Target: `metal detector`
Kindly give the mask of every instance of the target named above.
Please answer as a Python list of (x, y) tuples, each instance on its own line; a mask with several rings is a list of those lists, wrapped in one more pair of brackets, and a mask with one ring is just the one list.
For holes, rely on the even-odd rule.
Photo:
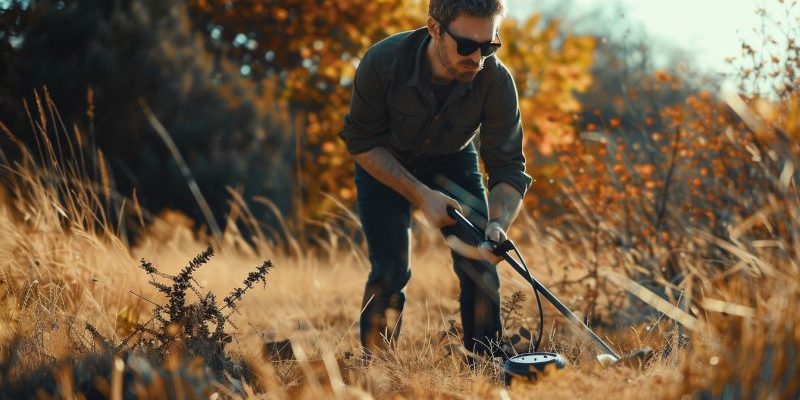
[[(602, 364), (617, 363), (621, 359), (619, 355), (553, 294), (537, 280), (532, 276), (523, 259), (512, 241), (507, 240), (502, 243), (491, 242), (494, 254), (500, 256), (533, 287), (539, 309), (539, 325), (537, 342), (534, 347), (534, 352), (513, 356), (505, 361), (504, 366), (505, 379), (507, 384), (514, 378), (524, 378), (530, 380), (534, 380), (550, 368), (562, 369), (567, 365), (565, 359), (557, 353), (539, 352), (538, 348), (542, 337), (543, 319), (541, 304), (539, 297), (540, 293), (563, 315), (589, 336), (601, 351), (597, 358)], [(479, 243), (486, 241), (484, 232), (473, 224), (460, 212), (449, 206), (446, 211), (454, 219)], [(509, 254), (512, 249), (519, 260), (515, 259)]]

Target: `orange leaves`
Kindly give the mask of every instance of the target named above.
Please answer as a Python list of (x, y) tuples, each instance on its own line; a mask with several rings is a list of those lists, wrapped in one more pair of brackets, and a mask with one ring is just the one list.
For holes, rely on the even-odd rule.
[(325, 153), (334, 153), (337, 149), (335, 144), (331, 141), (325, 141), (321, 147), (322, 151)]
[[(610, 119), (604, 131), (605, 141), (576, 141), (560, 154), (559, 161), (562, 168), (558, 178), (571, 182), (564, 190), (564, 196), (570, 200), (563, 204), (568, 210), (575, 206), (593, 211), (598, 218), (611, 224), (620, 223), (614, 229), (625, 231), (644, 242), (660, 240), (675, 244), (681, 235), (665, 234), (670, 223), (709, 227), (728, 216), (750, 213), (749, 204), (738, 200), (756, 198), (765, 192), (764, 165), (768, 150), (763, 148), (764, 141), (753, 141), (754, 134), (732, 117), (726, 105), (720, 103), (711, 92), (699, 92), (679, 104), (659, 111), (666, 124), (647, 122), (643, 115), (644, 127), (657, 126), (662, 129), (646, 128), (641, 134), (627, 132), (621, 118)], [(665, 222), (656, 230), (656, 222), (663, 209)], [(764, 106), (764, 114), (768, 116), (775, 105)], [(592, 132), (599, 128), (593, 122), (585, 127)], [(682, 210), (681, 215), (670, 215), (677, 209)], [(778, 115), (784, 116), (791, 113), (778, 110)], [(596, 121), (603, 121), (598, 114)]]
[(672, 81), (672, 77), (665, 71), (663, 70), (660, 70), (656, 71), (655, 76), (657, 81), (667, 83)]
[[(791, 60), (783, 59), (791, 72), (782, 75), (757, 63), (779, 64), (769, 53), (758, 56), (761, 49), (745, 46), (746, 61), (752, 60), (757, 64), (742, 69), (741, 76), (751, 84), (739, 92), (749, 94), (741, 99), (752, 114), (746, 124), (741, 121), (741, 112), (721, 101), (716, 89), (698, 90), (692, 74), (687, 74), (679, 67), (656, 71), (640, 71), (633, 65), (627, 65), (634, 73), (631, 89), (608, 93), (603, 88), (591, 90), (587, 108), (603, 110), (595, 113), (583, 112), (580, 122), (585, 128), (579, 139), (557, 152), (560, 170), (555, 176), (559, 187), (558, 207), (564, 208), (566, 220), (578, 215), (588, 223), (599, 220), (608, 226), (607, 231), (629, 243), (663, 244), (676, 249), (685, 246), (688, 229), (698, 229), (726, 236), (730, 227), (765, 208), (784, 204), (787, 184), (795, 173), (792, 164), (800, 152), (796, 142), (800, 131), (800, 66), (792, 67)], [(788, 224), (765, 217), (766, 228), (751, 235), (757, 239), (767, 235), (782, 235)], [(757, 129), (750, 119), (760, 119), (767, 128)], [(609, 59), (608, 68), (614, 68), (613, 59)], [(604, 58), (596, 71), (602, 71)], [(793, 82), (780, 80), (792, 76)]]
[(353, 189), (345, 187), (340, 188), (340, 189), (338, 193), (340, 199), (344, 200), (345, 202), (349, 202), (353, 201), (355, 196), (354, 197), (355, 192)]
[[(571, 123), (571, 119), (569, 115), (556, 112), (545, 113), (540, 111), (531, 115), (528, 119), (536, 131), (541, 133), (535, 139), (528, 142), (529, 146), (533, 146), (540, 153), (546, 155), (552, 154), (556, 148), (562, 147), (571, 144), (575, 139), (575, 130)], [(529, 99), (525, 99), (525, 103), (532, 103)], [(530, 135), (529, 140), (534, 138)]]
[(661, 111), (662, 118), (671, 121), (673, 126), (680, 126), (683, 122), (683, 110), (678, 106), (671, 107), (667, 107)]
[[(352, 169), (345, 150), (336, 136), (349, 103), (356, 63), (368, 47), (391, 34), (423, 26), (427, 17), (428, 0), (261, 0), (189, 0), (189, 6), (197, 24), (218, 36), (211, 44), (220, 46), (220, 51), (248, 65), (256, 78), (268, 73), (280, 76), (284, 98), (301, 116), (302, 123), (297, 127), (303, 148), (299, 154), (304, 182), (314, 182), (314, 190), (306, 190), (306, 200), (311, 208), (325, 207), (321, 192), (339, 194), (342, 200), (353, 201), (352, 193), (342, 190), (352, 186)], [(589, 36), (573, 36), (562, 32), (557, 21), (551, 19), (543, 25), (541, 15), (534, 15), (523, 21), (504, 19), (500, 34), (503, 45), (497, 57), (513, 72), (520, 96), (520, 106), (526, 134), (525, 150), (530, 161), (540, 158), (530, 153), (550, 154), (575, 142), (574, 114), (582, 110), (576, 94), (587, 90), (592, 84), (591, 67), (594, 59), (595, 39)], [(246, 44), (236, 40), (238, 34), (247, 38)]]
[[(311, 214), (324, 211), (327, 203), (321, 193), (337, 194), (346, 202), (353, 201), (352, 184), (352, 166), (348, 161), (346, 150), (336, 136), (342, 125), (342, 116), (347, 110), (355, 68), (353, 61), (362, 56), (367, 47), (393, 33), (422, 26), (425, 20), (427, 3), (419, 0), (349, 0), (345, 2), (336, 0), (190, 0), (190, 7), (198, 23), (222, 27), (221, 32), (222, 51), (256, 68), (281, 76), (284, 97), (299, 114), (299, 123), (296, 129), (302, 149), (298, 154), (304, 186), (304, 200)], [(253, 39), (252, 46), (231, 45), (239, 33)]]
[(276, 21), (280, 22), (284, 22), (288, 17), (289, 13), (287, 9), (278, 7), (278, 8), (273, 9), (273, 15)]
[[(573, 36), (560, 31), (558, 21), (552, 19), (543, 25), (541, 15), (535, 13), (523, 21), (510, 18), (505, 20), (500, 29), (500, 36), (503, 44), (497, 57), (512, 71), (518, 89), (522, 119), (526, 132), (525, 152), (529, 161), (541, 163), (538, 154), (549, 155), (574, 144), (576, 135), (573, 117), (582, 108), (575, 94), (586, 91), (592, 83), (591, 67), (594, 59), (595, 39), (588, 36)], [(547, 166), (537, 165), (540, 170)]]
[(194, 7), (201, 10), (208, 10), (210, 7), (208, 1), (204, 0), (195, 0), (193, 6)]
[(656, 167), (652, 164), (646, 164), (642, 165), (639, 165), (635, 166), (635, 169), (638, 174), (643, 177), (649, 177), (653, 176), (654, 171), (655, 173)]

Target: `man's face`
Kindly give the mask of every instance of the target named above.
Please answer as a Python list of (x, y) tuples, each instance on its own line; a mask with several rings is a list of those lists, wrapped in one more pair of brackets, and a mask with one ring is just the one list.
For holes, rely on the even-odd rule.
[(439, 59), (452, 77), (461, 82), (471, 82), (483, 67), (484, 57), (482, 57), (480, 49), (476, 49), (472, 54), (465, 56), (460, 55), (457, 51), (457, 45), (455, 40), (451, 35), (462, 38), (473, 40), (480, 43), (489, 42), (495, 40), (501, 18), (477, 17), (464, 14), (459, 14), (447, 27), (447, 32), (439, 26), (438, 31), (438, 51)]

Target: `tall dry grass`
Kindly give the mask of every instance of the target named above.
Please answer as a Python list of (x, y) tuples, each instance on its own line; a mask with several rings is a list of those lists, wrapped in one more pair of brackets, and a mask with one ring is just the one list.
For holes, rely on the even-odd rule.
[[(497, 367), (488, 363), (477, 371), (468, 370), (459, 354), (457, 284), (444, 242), (428, 231), (418, 244), (413, 260), (415, 277), (409, 287), (404, 333), (396, 349), (380, 356), (375, 365), (365, 366), (358, 359), (357, 321), (363, 282), (368, 270), (361, 247), (350, 240), (340, 240), (330, 226), (332, 237), (324, 253), (307, 255), (295, 244), (275, 244), (263, 239), (245, 240), (235, 226), (248, 215), (245, 200), (235, 199), (240, 208), (232, 216), (221, 241), (193, 230), (174, 214), (152, 215), (138, 208), (136, 199), (127, 199), (110, 189), (108, 172), (99, 172), (100, 182), (92, 182), (92, 166), (86, 163), (90, 150), (77, 127), (68, 131), (46, 92), (29, 108), (37, 148), (32, 152), (7, 130), (4, 134), (17, 145), (23, 157), (19, 162), (5, 165), (8, 199), (0, 210), (2, 266), (2, 325), (4, 386), (26, 381), (32, 377), (54, 376), (56, 393), (66, 394), (75, 388), (72, 375), (65, 372), (66, 366), (97, 372), (74, 360), (101, 350), (92, 334), (84, 328), (87, 322), (111, 342), (120, 343), (137, 323), (144, 323), (153, 303), (162, 299), (137, 267), (139, 258), (146, 258), (171, 275), (209, 242), (219, 248), (219, 256), (194, 276), (199, 286), (218, 295), (226, 293), (266, 257), (276, 266), (266, 289), (246, 296), (233, 319), (238, 329), (228, 351), (244, 356), (260, 379), (251, 386), (218, 382), (220, 394), (245, 396), (250, 388), (258, 386), (269, 396), (286, 397), (354, 396), (360, 397), (401, 395), (411, 397), (505, 396)], [(565, 352), (578, 364), (558, 380), (574, 381), (594, 376), (598, 385), (608, 373), (642, 379), (635, 371), (599, 371), (591, 365), (592, 346), (574, 333), (549, 309), (544, 347)], [(522, 250), (536, 271), (566, 271), (563, 266), (571, 264), (573, 255), (563, 256), (562, 244), (550, 237)], [(261, 356), (265, 342), (289, 338), (297, 361), (268, 362)], [(140, 240), (134, 244), (125, 243), (120, 227), (128, 220), (146, 222)], [(503, 294), (526, 290), (525, 282), (503, 270)], [(530, 297), (515, 322), (533, 330)], [(108, 363), (106, 381), (111, 383), (118, 364)], [(669, 372), (655, 367), (644, 375), (659, 377)], [(624, 347), (632, 344), (624, 332), (615, 342)], [(136, 359), (127, 357), (120, 368), (129, 370)], [(344, 211), (339, 217), (357, 223), (353, 216)], [(574, 305), (582, 300), (565, 294), (565, 299)], [(558, 277), (541, 274), (545, 281)], [(609, 393), (621, 390), (605, 386)], [(540, 384), (535, 390), (550, 390)], [(102, 153), (95, 156), (102, 163)]]
[[(621, 265), (619, 249), (598, 242), (595, 235), (576, 226), (557, 229), (523, 216), (511, 235), (520, 239), (522, 253), (537, 276), (586, 318), (593, 311), (601, 333), (623, 352), (645, 345), (658, 349), (644, 370), (625, 367), (603, 368), (594, 362), (594, 347), (547, 306), (544, 348), (565, 354), (573, 365), (535, 385), (518, 383), (503, 388), (497, 366), (487, 362), (475, 371), (466, 367), (458, 349), (457, 284), (444, 240), (422, 227), (412, 260), (414, 277), (409, 285), (404, 330), (397, 347), (368, 366), (358, 360), (357, 321), (363, 282), (368, 271), (361, 246), (334, 236), (326, 252), (307, 256), (296, 244), (278, 244), (260, 239), (244, 240), (234, 222), (247, 218), (246, 202), (241, 198), (220, 243), (182, 223), (175, 214), (150, 215), (136, 208), (136, 201), (116, 194), (101, 182), (92, 182), (80, 161), (87, 150), (78, 131), (66, 131), (46, 94), (32, 107), (31, 118), (40, 147), (33, 153), (22, 146), (23, 160), (7, 167), (9, 200), (0, 209), (2, 268), (2, 335), (7, 385), (41, 367), (84, 364), (63, 362), (95, 346), (83, 326), (88, 321), (110, 340), (119, 342), (136, 322), (144, 322), (153, 301), (162, 300), (136, 266), (142, 256), (172, 274), (209, 242), (219, 248), (219, 256), (195, 274), (198, 285), (217, 295), (225, 294), (266, 257), (275, 264), (266, 288), (252, 293), (244, 299), (232, 321), (238, 328), (227, 351), (243, 356), (257, 376), (257, 382), (219, 381), (209, 386), (221, 395), (233, 397), (308, 398), (330, 397), (347, 398), (393, 397), (422, 398), (648, 397), (675, 398), (684, 395), (748, 397), (789, 396), (797, 392), (791, 377), (797, 373), (797, 317), (790, 308), (798, 296), (795, 259), (797, 242), (780, 237), (749, 244), (698, 232), (690, 240), (716, 244), (741, 261), (716, 274), (700, 267), (708, 261), (688, 254), (696, 288), (684, 292), (702, 295), (685, 301), (687, 311), (700, 321), (694, 331), (687, 331), (689, 347), (680, 346), (678, 325), (656, 311), (653, 318), (642, 318), (648, 308), (602, 278), (605, 268)], [(789, 197), (784, 203), (774, 204), (738, 230), (767, 223), (771, 212), (787, 213), (781, 221), (793, 229), (798, 203)], [(534, 331), (536, 321), (530, 295), (505, 327), (510, 333), (522, 326)], [(263, 359), (265, 343), (290, 339), (295, 361)], [(119, 224), (127, 218), (146, 222), (141, 239), (133, 245), (121, 239)], [(501, 267), (503, 298), (529, 290), (523, 280)], [(71, 391), (69, 377), (61, 367), (52, 371), (59, 391)], [(131, 358), (122, 360), (121, 370), (131, 369)], [(636, 266), (616, 270), (634, 275)], [(113, 381), (114, 367), (107, 371), (109, 382)], [(632, 322), (624, 330), (620, 321)]]

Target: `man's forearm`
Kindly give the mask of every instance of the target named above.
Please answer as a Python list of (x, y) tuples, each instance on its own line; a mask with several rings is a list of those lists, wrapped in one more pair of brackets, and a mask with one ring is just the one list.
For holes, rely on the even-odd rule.
[(501, 182), (492, 187), (489, 196), (489, 217), (490, 221), (495, 221), (499, 223), (503, 229), (507, 231), (517, 215), (521, 207), (522, 197), (519, 191), (507, 183)]
[(384, 184), (390, 187), (399, 193), (416, 206), (419, 205), (420, 200), (424, 191), (428, 188), (417, 179), (403, 166), (398, 161), (388, 150), (383, 147), (376, 147), (365, 152), (353, 155), (353, 159), (364, 169), (371, 175)]

